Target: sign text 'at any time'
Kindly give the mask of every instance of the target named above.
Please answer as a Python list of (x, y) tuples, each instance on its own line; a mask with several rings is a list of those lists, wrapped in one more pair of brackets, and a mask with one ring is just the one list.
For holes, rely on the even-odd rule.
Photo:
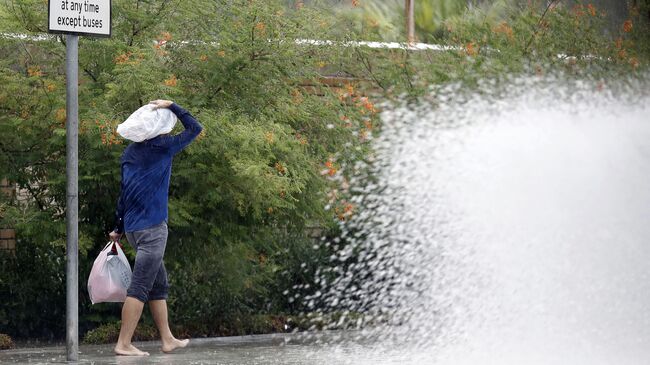
[(49, 33), (69, 33), (96, 36), (110, 36), (111, 32), (111, 4), (110, 0), (49, 0)]

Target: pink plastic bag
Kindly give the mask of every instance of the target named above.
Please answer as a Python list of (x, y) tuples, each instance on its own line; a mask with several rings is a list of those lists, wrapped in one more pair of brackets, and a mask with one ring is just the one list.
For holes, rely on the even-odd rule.
[(132, 273), (130, 265), (119, 244), (113, 242), (109, 242), (100, 253), (94, 262), (88, 280), (88, 290), (92, 304), (104, 302), (125, 302), (127, 289), (129, 287)]

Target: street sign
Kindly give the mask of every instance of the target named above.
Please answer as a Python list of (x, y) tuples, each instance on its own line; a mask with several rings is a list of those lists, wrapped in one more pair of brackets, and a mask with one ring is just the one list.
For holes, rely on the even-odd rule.
[(48, 9), (48, 33), (62, 33), (100, 37), (111, 37), (111, 0), (49, 0)]
[(79, 353), (78, 326), (78, 169), (78, 43), (79, 35), (98, 37), (111, 37), (111, 0), (48, 0), (48, 33), (66, 33), (66, 176), (67, 180), (66, 189), (66, 318), (66, 336), (67, 360), (77, 362)]

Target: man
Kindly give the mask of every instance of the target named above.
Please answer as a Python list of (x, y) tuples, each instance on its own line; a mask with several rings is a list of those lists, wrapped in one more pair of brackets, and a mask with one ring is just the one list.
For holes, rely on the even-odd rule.
[(136, 250), (136, 256), (131, 283), (127, 291), (127, 297), (123, 305), (120, 335), (114, 350), (117, 355), (149, 356), (131, 344), (132, 337), (143, 310), (144, 304), (148, 302), (155, 322), (160, 332), (163, 353), (187, 346), (189, 340), (178, 340), (172, 334), (168, 324), (167, 299), (169, 286), (163, 259), (167, 238), (168, 194), (172, 162), (173, 157), (191, 143), (202, 132), (202, 127), (189, 112), (169, 100), (158, 100), (150, 102), (156, 108), (169, 108), (180, 120), (185, 128), (183, 132), (175, 136), (163, 135), (144, 141), (130, 144), (125, 150), (121, 159), (121, 192), (116, 213), (116, 229), (108, 235), (110, 240), (117, 242), (125, 231), (129, 242)]

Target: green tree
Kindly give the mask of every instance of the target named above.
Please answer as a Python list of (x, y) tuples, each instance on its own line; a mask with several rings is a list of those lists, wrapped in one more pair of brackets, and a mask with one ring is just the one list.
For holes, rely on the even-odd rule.
[[(339, 201), (328, 211), (326, 193), (336, 186), (336, 168), (364, 154), (364, 144), (375, 112), (366, 99), (317, 86), (311, 91), (300, 85), (317, 85), (318, 69), (337, 62), (343, 54), (323, 48), (300, 45), (295, 39), (327, 36), (332, 19), (312, 7), (286, 7), (283, 1), (113, 1), (113, 36), (109, 39), (80, 39), (80, 289), (82, 331), (118, 318), (119, 306), (108, 304), (90, 306), (84, 284), (95, 255), (106, 242), (119, 192), (119, 157), (126, 144), (115, 132), (115, 127), (139, 106), (154, 98), (169, 98), (190, 109), (206, 130), (189, 149), (176, 157), (170, 190), (170, 235), (166, 257), (172, 288), (170, 304), (171, 316), (195, 331), (237, 333), (248, 330), (241, 325), (242, 318), (261, 313), (287, 313), (300, 310), (282, 294), (292, 285), (312, 280), (302, 272), (328, 256), (313, 250), (309, 230), (335, 228), (336, 208), (347, 203)], [(1, 174), (18, 185), (24, 199), (4, 201), (1, 225), (15, 227), (20, 240), (16, 257), (6, 256), (2, 272), (18, 272), (37, 265), (43, 270), (31, 287), (51, 285), (55, 293), (63, 293), (64, 281), (50, 279), (60, 277), (65, 243), (65, 168), (64, 37), (54, 37), (46, 41), (1, 38), (0, 94)], [(53, 336), (62, 336), (62, 320), (54, 324), (37, 314), (49, 307), (64, 308), (64, 296), (52, 295), (35, 304), (6, 302), (0, 314), (11, 335), (40, 335), (30, 329), (45, 326)], [(37, 35), (44, 31), (47, 1), (11, 0), (3, 4), (4, 14), (17, 32)], [(0, 292), (10, 294), (20, 275), (0, 274)], [(37, 246), (47, 254), (26, 257)], [(27, 318), (11, 315), (16, 312), (34, 314)], [(27, 331), (17, 331), (28, 321)]]

